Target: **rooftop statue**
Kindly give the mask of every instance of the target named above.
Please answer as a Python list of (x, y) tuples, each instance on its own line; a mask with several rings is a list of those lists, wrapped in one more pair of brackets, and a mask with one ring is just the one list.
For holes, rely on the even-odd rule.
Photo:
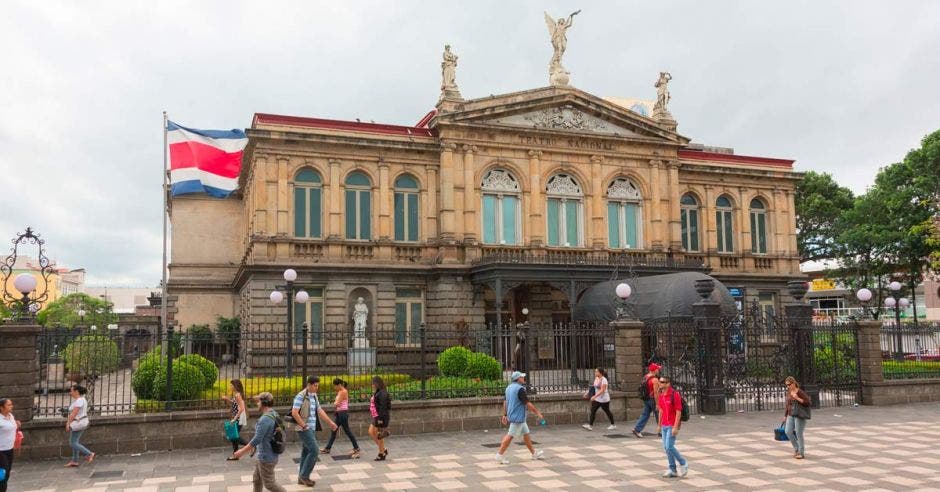
[(544, 13), (545, 21), (549, 31), (553, 48), (553, 55), (550, 64), (550, 81), (551, 85), (555, 85), (568, 86), (569, 74), (564, 68), (562, 64), (562, 56), (566, 50), (567, 44), (566, 31), (573, 25), (573, 17), (582, 11), (578, 10), (569, 15), (567, 18), (560, 18), (556, 21), (546, 12)]

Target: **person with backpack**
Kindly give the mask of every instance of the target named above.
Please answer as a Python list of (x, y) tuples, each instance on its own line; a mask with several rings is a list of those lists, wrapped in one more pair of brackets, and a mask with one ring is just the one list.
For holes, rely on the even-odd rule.
[(811, 418), (811, 408), (812, 402), (811, 397), (802, 390), (794, 377), (788, 376), (785, 380), (786, 390), (787, 388), (785, 419), (785, 432), (789, 439), (794, 449), (794, 458), (799, 459), (804, 459), (805, 446), (804, 435), (804, 430), (806, 425), (806, 421)]
[(663, 475), (664, 478), (685, 477), (688, 472), (688, 464), (686, 460), (675, 447), (676, 440), (680, 430), (682, 422), (688, 420), (688, 410), (680, 393), (672, 387), (670, 378), (662, 376), (659, 380), (660, 386), (660, 395), (658, 401), (659, 411), (659, 429), (662, 435), (663, 447), (665, 451), (669, 468)]
[(651, 362), (648, 367), (648, 372), (644, 377), (638, 388), (638, 395), (644, 403), (643, 411), (641, 415), (638, 419), (632, 432), (635, 437), (639, 438), (643, 438), (643, 431), (652, 414), (656, 421), (659, 422), (659, 413), (657, 410), (657, 397), (660, 391), (659, 382), (659, 373), (662, 367), (655, 363)]
[(253, 492), (261, 492), (263, 487), (272, 492), (286, 492), (284, 488), (277, 483), (275, 470), (279, 456), (284, 450), (283, 422), (277, 412), (273, 409), (274, 401), (273, 395), (268, 392), (262, 392), (255, 397), (260, 415), (256, 422), (254, 435), (249, 443), (237, 450), (233, 455), (236, 459), (250, 452), (257, 451), (255, 455), (257, 461), (253, 477)]
[(320, 405), (318, 398), (319, 378), (315, 376), (309, 376), (306, 381), (307, 386), (294, 397), (291, 413), (299, 439), (302, 444), (302, 450), (299, 463), (298, 484), (313, 487), (316, 483), (309, 478), (319, 458), (319, 448), (315, 433), (318, 422), (318, 417), (328, 424), (331, 430), (335, 431), (337, 427)]

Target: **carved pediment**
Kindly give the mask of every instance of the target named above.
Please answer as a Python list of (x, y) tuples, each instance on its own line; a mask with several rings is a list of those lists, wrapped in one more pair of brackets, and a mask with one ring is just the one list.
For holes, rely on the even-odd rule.
[(636, 133), (626, 128), (618, 126), (589, 114), (571, 105), (554, 107), (487, 120), (480, 122), (486, 124), (496, 124), (540, 129), (578, 131), (609, 134), (623, 136), (636, 136)]

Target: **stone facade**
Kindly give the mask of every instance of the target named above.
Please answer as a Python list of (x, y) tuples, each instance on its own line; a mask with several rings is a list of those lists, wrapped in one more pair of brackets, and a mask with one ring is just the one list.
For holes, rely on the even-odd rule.
[(777, 307), (786, 299), (786, 281), (800, 278), (793, 203), (795, 183), (800, 179), (789, 160), (734, 155), (730, 150), (697, 146), (675, 131), (675, 122), (657, 121), (572, 87), (549, 87), (470, 100), (444, 99), (414, 127), (256, 114), (248, 134), (238, 195), (224, 201), (184, 196), (172, 198), (172, 254), (169, 279), (170, 313), (178, 326), (209, 322), (219, 315), (241, 317), (245, 329), (272, 330), (286, 322), (286, 305), (272, 306), (267, 295), (283, 283), (280, 272), (289, 267), (298, 271), (297, 287), (316, 292), (318, 322), (349, 326), (353, 290), (366, 294), (371, 324), (395, 324), (401, 315), (399, 295), (406, 291), (420, 302), (420, 314), (407, 319), (433, 325), (521, 319), (525, 307), (530, 321), (565, 321), (585, 287), (631, 270), (646, 274), (692, 269), (709, 272), (727, 285), (741, 288), (742, 298)]

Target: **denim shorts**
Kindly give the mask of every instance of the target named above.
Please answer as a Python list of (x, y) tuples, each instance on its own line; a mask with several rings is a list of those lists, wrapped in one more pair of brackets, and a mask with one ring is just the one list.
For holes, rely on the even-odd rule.
[(522, 422), (520, 423), (510, 423), (509, 426), (508, 435), (515, 437), (520, 437), (526, 434), (529, 434), (530, 432), (529, 428), (526, 422)]

